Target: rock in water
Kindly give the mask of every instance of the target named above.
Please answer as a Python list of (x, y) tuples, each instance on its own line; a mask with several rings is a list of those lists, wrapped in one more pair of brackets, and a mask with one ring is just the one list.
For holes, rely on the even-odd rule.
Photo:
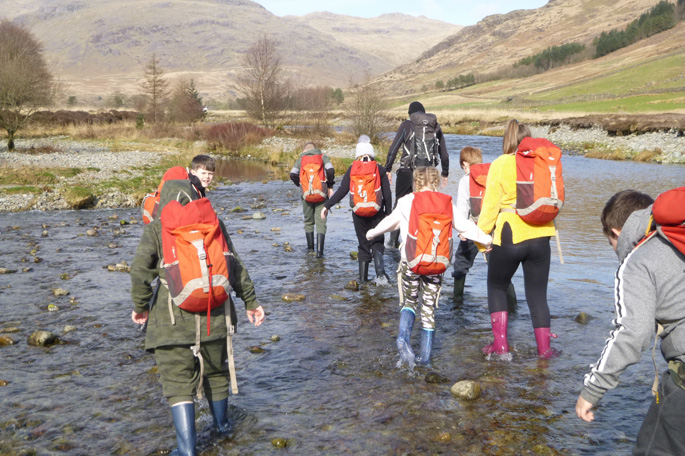
[(575, 317), (574, 321), (580, 324), (587, 324), (592, 317), (591, 317), (587, 314), (585, 312), (581, 312)]
[(28, 341), (29, 345), (38, 346), (48, 346), (54, 344), (58, 341), (58, 337), (50, 332), (46, 331), (42, 331), (38, 330), (40, 331), (36, 331), (29, 336)]
[(287, 439), (283, 438), (275, 438), (271, 440), (272, 445), (276, 448), (286, 448), (287, 446)]
[(289, 293), (282, 295), (282, 300), (286, 302), (288, 302), (301, 301), (305, 299), (305, 295), (301, 294)]
[(446, 377), (436, 372), (431, 372), (427, 373), (424, 379), (426, 383), (437, 384), (449, 383), (447, 382), (451, 381)]
[(358, 291), (359, 289), (359, 283), (355, 280), (350, 280), (344, 287), (345, 289), (354, 291)]
[(5, 336), (0, 336), (0, 347), (3, 347), (16, 344), (15, 343), (15, 342), (11, 337)]
[(350, 258), (353, 260), (357, 261), (358, 259), (358, 252), (354, 251), (351, 251), (350, 254)]
[(479, 398), (481, 394), (481, 390), (480, 386), (477, 382), (468, 380), (464, 380), (456, 383), (450, 388), (450, 392), (456, 397), (460, 399), (473, 400)]
[(252, 217), (255, 220), (261, 220), (266, 219), (266, 215), (261, 212), (255, 212)]
[(56, 296), (66, 296), (70, 294), (70, 292), (64, 289), (60, 288), (56, 288), (52, 290), (53, 295)]

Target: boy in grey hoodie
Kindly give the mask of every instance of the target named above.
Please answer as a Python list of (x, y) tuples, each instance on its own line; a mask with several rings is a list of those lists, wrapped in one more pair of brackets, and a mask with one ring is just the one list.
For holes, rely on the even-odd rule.
[(685, 369), (682, 364), (685, 359), (685, 256), (661, 235), (656, 235), (638, 246), (651, 224), (652, 200), (648, 195), (632, 190), (616, 193), (606, 204), (602, 214), (604, 232), (618, 256), (620, 264), (616, 273), (615, 286), (615, 302), (616, 314), (615, 325), (597, 363), (591, 365), (592, 369), (584, 378), (584, 384), (576, 405), (576, 413), (582, 420), (591, 421), (595, 418), (591, 410), (607, 391), (617, 386), (619, 377), (626, 368), (640, 360), (642, 352), (654, 343), (655, 328), (659, 322), (664, 328), (660, 334), (662, 355), (669, 364), (669, 368), (662, 377), (657, 392), (640, 429), (633, 454), (685, 455), (685, 420), (682, 415), (685, 408)]

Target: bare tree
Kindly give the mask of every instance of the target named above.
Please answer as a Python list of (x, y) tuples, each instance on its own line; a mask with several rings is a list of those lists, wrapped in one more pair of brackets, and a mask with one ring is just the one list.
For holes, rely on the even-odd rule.
[(147, 113), (150, 120), (154, 123), (164, 120), (164, 111), (165, 103), (169, 94), (169, 83), (163, 78), (163, 71), (159, 63), (159, 59), (153, 54), (145, 69), (142, 87), (147, 100)]
[(0, 126), (6, 130), (8, 135), (8, 151), (14, 150), (14, 139), (16, 132), (22, 128), (33, 113), (40, 107), (50, 104), (54, 97), (56, 85), (42, 54), (42, 47), (32, 33), (23, 27), (5, 19), (0, 22)]
[(352, 125), (353, 133), (357, 136), (364, 134), (369, 136), (372, 142), (377, 143), (381, 140), (380, 135), (388, 128), (386, 127), (388, 117), (387, 108), (388, 102), (382, 90), (378, 87), (371, 84), (371, 76), (367, 71), (364, 75), (362, 82), (355, 84), (351, 82), (349, 90), (350, 96), (345, 100), (348, 113), (352, 118)]
[(281, 56), (277, 48), (277, 42), (263, 35), (259, 40), (250, 47), (242, 58), (242, 70), (237, 79), (238, 87), (244, 95), (243, 106), (249, 116), (259, 120), (264, 126), (273, 126), (275, 120), (285, 108), (285, 104), (288, 97), (288, 83), (282, 78)]

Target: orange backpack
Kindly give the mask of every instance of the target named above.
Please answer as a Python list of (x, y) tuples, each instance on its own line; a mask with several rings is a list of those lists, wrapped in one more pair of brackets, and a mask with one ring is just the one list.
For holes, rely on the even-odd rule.
[(680, 252), (685, 256), (685, 185), (665, 192), (657, 197), (652, 207), (652, 220), (655, 224), (650, 223), (649, 231), (640, 244), (658, 233), (671, 244)]
[(484, 164), (475, 164), (470, 166), (469, 177), (469, 201), (471, 213), (471, 217), (477, 220), (478, 217), (481, 211), (482, 203), (482, 199), (485, 192), (485, 188), (487, 179), (487, 175), (491, 164), (489, 162)]
[(209, 314), (212, 309), (221, 305), (228, 299), (231, 289), (229, 272), (231, 271), (232, 254), (229, 250), (218, 219), (210, 202), (206, 197), (189, 202), (185, 207), (175, 200), (165, 205), (161, 213), (163, 262), (166, 275), (166, 280), (171, 300), (175, 305), (189, 312), (201, 312), (206, 310), (208, 315), (207, 328), (208, 336), (210, 329)]
[(323, 155), (319, 154), (315, 155), (306, 155), (301, 158), (300, 179), (300, 184), (303, 192), (303, 196), (306, 201), (312, 203), (318, 203), (324, 201), (326, 197), (326, 193), (323, 187), (325, 179)]
[(452, 197), (443, 193), (430, 191), (421, 191), (414, 194), (409, 220), (408, 236), (405, 242), (405, 255), (409, 268), (415, 273), (422, 275), (430, 275), (441, 274), (446, 271), (452, 257), (453, 242), (452, 237), (452, 222), (453, 218)]
[(564, 186), (562, 172), (561, 157), (562, 153), (560, 148), (544, 138), (536, 138), (526, 137), (521, 142), (516, 153), (517, 187), (516, 213), (527, 223), (538, 225), (545, 224), (555, 219), (564, 203)]
[(143, 216), (142, 216), (144, 224), (148, 224), (158, 217), (160, 197), (162, 188), (165, 182), (169, 180), (183, 180), (188, 179), (188, 171), (184, 168), (180, 166), (176, 166), (169, 169), (163, 176), (157, 190), (153, 193), (149, 193), (143, 198), (142, 207)]
[(350, 173), (350, 205), (354, 213), (360, 216), (367, 217), (373, 216), (380, 211), (382, 202), (381, 183), (380, 173), (378, 169), (378, 164), (374, 160), (366, 161), (357, 160), (353, 162)]

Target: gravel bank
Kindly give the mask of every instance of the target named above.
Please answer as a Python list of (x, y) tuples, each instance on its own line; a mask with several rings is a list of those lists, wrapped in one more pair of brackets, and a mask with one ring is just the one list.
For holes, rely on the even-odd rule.
[[(142, 170), (134, 168), (157, 162), (162, 158), (162, 153), (137, 150), (122, 152), (112, 152), (107, 146), (87, 141), (73, 141), (64, 136), (31, 140), (17, 140), (17, 148), (21, 150), (55, 150), (47, 153), (8, 153), (4, 142), (0, 144), (0, 166), (4, 167), (67, 168), (80, 168), (86, 170), (76, 176), (68, 178), (60, 177), (52, 191), (39, 194), (0, 194), (0, 212), (11, 212), (27, 210), (49, 210), (70, 209), (62, 194), (67, 187), (102, 181), (113, 178), (132, 178), (142, 175)], [(574, 130), (566, 126), (555, 127), (537, 126), (531, 128), (534, 136), (547, 138), (565, 149), (582, 154), (589, 150), (621, 150), (629, 152), (631, 156), (643, 151), (662, 150), (659, 160), (663, 163), (674, 163), (685, 164), (685, 137), (669, 133), (651, 133), (617, 137), (612, 137), (600, 128)], [(117, 191), (113, 191), (96, 196), (94, 208), (134, 207), (139, 203), (132, 197)], [(322, 151), (332, 157), (354, 157), (354, 144), (337, 144), (334, 138), (330, 138), (318, 145)], [(300, 151), (302, 140), (283, 137), (273, 137), (264, 141), (261, 147), (270, 149), (279, 148), (287, 152)]]

